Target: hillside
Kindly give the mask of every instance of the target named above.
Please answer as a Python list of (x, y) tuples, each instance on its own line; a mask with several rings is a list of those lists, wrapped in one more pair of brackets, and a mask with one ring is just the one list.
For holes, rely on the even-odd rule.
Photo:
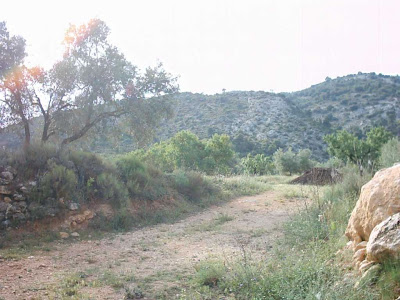
[[(328, 157), (321, 137), (343, 127), (361, 136), (371, 126), (383, 125), (397, 135), (399, 131), (399, 126), (397, 121), (400, 117), (400, 80), (399, 76), (392, 76), (360, 73), (332, 79), (327, 78), (324, 82), (298, 92), (277, 94), (258, 91), (235, 91), (212, 95), (181, 93), (176, 95), (174, 104), (175, 116), (162, 124), (154, 141), (167, 139), (182, 130), (190, 130), (202, 138), (206, 138), (215, 133), (225, 133), (231, 136), (236, 150), (241, 155), (245, 155), (250, 152), (272, 154), (276, 149), (292, 147), (295, 151), (306, 147), (312, 150), (314, 157), (321, 160)], [(123, 135), (117, 143), (109, 142), (109, 138), (103, 135), (78, 146), (102, 153), (128, 152), (135, 147), (131, 138)], [(15, 137), (2, 135), (1, 140), (1, 145), (6, 145), (5, 140), (12, 141), (15, 145)]]
[(386, 127), (395, 133), (398, 133), (398, 126), (397, 121), (400, 115), (400, 78), (397, 76), (392, 76), (360, 73), (355, 75), (349, 75), (332, 80), (328, 78), (325, 82), (313, 86), (307, 89), (297, 92), (288, 95), (304, 112), (315, 120), (319, 120), (328, 123), (333, 127), (343, 127), (354, 131), (360, 130), (364, 131), (369, 126), (376, 126), (381, 125)]
[(344, 128), (361, 136), (369, 127), (383, 125), (397, 135), (399, 129), (397, 120), (400, 116), (400, 77), (360, 73), (356, 75), (350, 75), (332, 80), (328, 78), (324, 82), (298, 92), (275, 94), (263, 92), (231, 92), (210, 96), (198, 94), (184, 93), (177, 96), (176, 113), (175, 118), (165, 123), (159, 133), (159, 138), (164, 139), (171, 136), (178, 131), (188, 129), (202, 137), (208, 137), (214, 133), (227, 133), (232, 137), (237, 151), (244, 154), (250, 151), (271, 153), (278, 147), (284, 148), (291, 147), (296, 150), (303, 148), (310, 148), (318, 159), (327, 157), (321, 140), (324, 135), (338, 129)]

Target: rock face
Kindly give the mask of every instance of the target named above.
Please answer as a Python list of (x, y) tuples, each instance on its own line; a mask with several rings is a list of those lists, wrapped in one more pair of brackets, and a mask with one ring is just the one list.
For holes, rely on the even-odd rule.
[(371, 233), (375, 226), (382, 222), (384, 220), (400, 211), (400, 164), (393, 166), (393, 167), (381, 170), (376, 173), (372, 180), (365, 184), (362, 188), (360, 197), (351, 215), (346, 231), (346, 235), (350, 240), (354, 241), (354, 245), (356, 245), (363, 241), (368, 241)]
[(381, 262), (388, 258), (400, 258), (400, 213), (397, 213), (377, 225), (373, 230), (370, 236), (367, 246), (367, 260), (377, 262)]

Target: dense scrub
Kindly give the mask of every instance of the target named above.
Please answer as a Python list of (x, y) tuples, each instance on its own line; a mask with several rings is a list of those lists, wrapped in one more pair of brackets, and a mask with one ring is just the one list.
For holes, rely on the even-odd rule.
[[(110, 159), (106, 159), (92, 153), (69, 150), (60, 150), (51, 145), (31, 145), (28, 149), (13, 153), (4, 151), (1, 156), (0, 166), (8, 166), (16, 170), (18, 183), (25, 185), (33, 183), (31, 189), (26, 197), (30, 220), (40, 219), (57, 215), (61, 218), (72, 207), (82, 208), (94, 206), (101, 204), (110, 204), (114, 211), (114, 216), (110, 219), (100, 214), (89, 224), (92, 228), (104, 230), (116, 230), (127, 229), (136, 224), (140, 225), (157, 222), (173, 220), (185, 213), (243, 194), (252, 194), (264, 191), (264, 184), (257, 184), (258, 180), (248, 177), (235, 177), (230, 179), (210, 177), (189, 168), (184, 169), (176, 166), (169, 172), (161, 170), (141, 159), (135, 153), (131, 153)], [(17, 226), (25, 221), (13, 220), (12, 226)], [(206, 143), (207, 146), (220, 140), (216, 138)], [(222, 157), (215, 156), (215, 161), (223, 161)]]

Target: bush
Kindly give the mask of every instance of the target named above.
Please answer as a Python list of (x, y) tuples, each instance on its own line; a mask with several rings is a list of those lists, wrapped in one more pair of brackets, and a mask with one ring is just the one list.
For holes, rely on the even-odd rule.
[[(106, 164), (105, 161), (95, 154), (81, 151), (71, 151), (62, 154), (63, 163), (71, 168), (74, 168), (77, 173), (80, 185), (82, 186), (86, 185), (88, 180), (91, 178), (95, 178), (101, 174), (105, 172), (115, 172), (115, 170), (110, 164)], [(73, 165), (70, 164), (72, 161)]]
[(252, 175), (261, 175), (274, 174), (275, 170), (274, 165), (270, 157), (266, 156), (262, 154), (258, 154), (253, 157), (251, 154), (248, 154), (247, 157), (243, 158), (241, 162), (242, 165), (244, 170), (245, 174)]
[(303, 172), (311, 168), (315, 165), (315, 162), (311, 160), (311, 151), (308, 149), (304, 149), (300, 150), (297, 154), (293, 152), (291, 148), (286, 151), (281, 150), (283, 149), (278, 149), (273, 156), (273, 160), (275, 167), (280, 174), (284, 174), (289, 173), (289, 175), (296, 173)]
[(171, 172), (177, 169), (181, 169), (191, 171), (200, 171), (209, 174), (229, 174), (232, 170), (235, 164), (235, 154), (229, 136), (214, 134), (209, 140), (201, 140), (194, 134), (189, 131), (181, 131), (169, 140), (161, 142), (150, 147), (147, 151), (139, 150), (133, 152), (127, 155), (131, 160), (134, 156), (139, 160), (167, 172)]
[(138, 159), (135, 153), (130, 153), (121, 157), (116, 160), (117, 167), (123, 181), (128, 189), (130, 196), (150, 200), (155, 200), (161, 198), (169, 193), (168, 182), (167, 178), (162, 172), (155, 168), (147, 165)]
[(382, 146), (381, 153), (379, 160), (379, 166), (383, 168), (391, 167), (392, 166), (396, 163), (400, 162), (400, 141), (396, 138), (394, 138)]
[(150, 175), (147, 170), (147, 166), (138, 159), (134, 155), (128, 154), (118, 159), (116, 162), (118, 170), (121, 175), (122, 179), (126, 184), (131, 195), (134, 196), (140, 194), (142, 190), (146, 188), (150, 181)]
[(59, 165), (53, 161), (50, 160), (48, 163), (48, 170), (41, 179), (39, 185), (39, 189), (42, 200), (51, 197), (57, 200), (61, 198), (71, 199), (74, 196), (77, 189), (77, 178), (74, 172), (61, 165)]
[(16, 152), (12, 157), (10, 163), (25, 179), (29, 179), (35, 176), (43, 174), (48, 168), (47, 162), (51, 159), (58, 161), (58, 152), (55, 146), (50, 144), (40, 145), (42, 144), (31, 144), (25, 151), (21, 150)]
[(126, 187), (122, 181), (116, 175), (108, 173), (102, 173), (97, 177), (96, 182), (98, 189), (98, 195), (100, 198), (110, 202), (113, 207), (118, 208), (124, 207), (127, 205), (128, 197), (128, 191)]
[(179, 193), (185, 197), (188, 201), (193, 202), (198, 202), (204, 197), (210, 194), (213, 189), (207, 180), (206, 181), (202, 175), (196, 172), (192, 171), (187, 172), (180, 170), (176, 170), (171, 174), (173, 181), (173, 185)]
[(226, 269), (223, 263), (224, 262), (217, 261), (213, 261), (209, 260), (211, 261), (204, 261), (200, 263), (195, 267), (196, 271), (196, 280), (199, 285), (216, 286), (225, 274), (226, 273)]

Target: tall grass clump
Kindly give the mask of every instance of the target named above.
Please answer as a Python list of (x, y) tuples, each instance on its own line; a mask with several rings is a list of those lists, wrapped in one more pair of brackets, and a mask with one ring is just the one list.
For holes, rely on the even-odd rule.
[(385, 168), (393, 166), (395, 163), (399, 163), (400, 161), (400, 142), (397, 138), (393, 138), (388, 142), (384, 145), (382, 146), (380, 160), (379, 158), (379, 163), (380, 167)]

